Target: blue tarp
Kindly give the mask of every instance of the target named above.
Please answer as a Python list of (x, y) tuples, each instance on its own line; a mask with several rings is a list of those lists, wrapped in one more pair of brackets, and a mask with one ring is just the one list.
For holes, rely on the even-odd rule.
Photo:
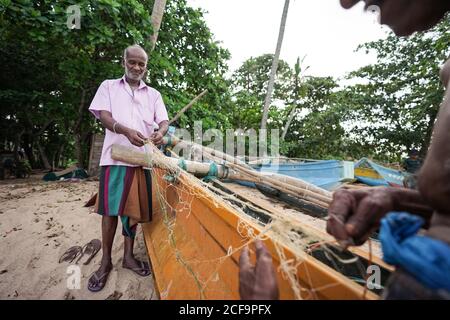
[(424, 222), (422, 218), (403, 212), (391, 212), (381, 221), (380, 240), (382, 245), (383, 255), (383, 259), (388, 263), (397, 266), (401, 266), (423, 284), (432, 289), (444, 289), (450, 292), (450, 245), (440, 241), (417, 233)]

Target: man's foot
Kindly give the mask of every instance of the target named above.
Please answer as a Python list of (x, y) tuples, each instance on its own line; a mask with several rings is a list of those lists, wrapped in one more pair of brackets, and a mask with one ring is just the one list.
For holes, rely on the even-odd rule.
[(150, 275), (151, 273), (149, 264), (146, 262), (137, 260), (133, 257), (131, 258), (125, 258), (124, 257), (122, 266), (127, 269), (129, 269), (133, 271), (139, 275), (145, 277)]
[(92, 274), (88, 281), (88, 289), (92, 292), (97, 292), (102, 290), (106, 284), (110, 271), (111, 273), (112, 267), (112, 263), (110, 262), (108, 263), (102, 263), (100, 267), (97, 271)]

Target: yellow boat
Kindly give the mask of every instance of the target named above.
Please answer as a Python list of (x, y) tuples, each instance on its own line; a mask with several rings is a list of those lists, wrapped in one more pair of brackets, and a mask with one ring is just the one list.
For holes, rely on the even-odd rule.
[[(248, 240), (247, 234), (242, 229), (242, 223), (252, 228), (256, 235), (264, 228), (250, 218), (245, 218), (230, 205), (218, 203), (210, 193), (200, 186), (192, 183), (181, 174), (175, 182), (168, 182), (163, 169), (153, 168), (153, 222), (143, 225), (144, 238), (154, 273), (156, 288), (161, 299), (239, 299), (238, 265), (240, 250), (234, 250), (241, 248)], [(378, 299), (378, 295), (368, 290), (310, 255), (306, 255), (305, 259), (298, 265), (294, 279), (288, 279), (280, 268), (279, 256), (272, 239), (268, 238), (265, 243), (272, 255), (276, 267), (281, 299)], [(281, 245), (285, 260), (296, 261), (296, 256), (291, 248)], [(353, 252), (363, 258), (369, 258), (367, 252), (355, 248)], [(379, 258), (373, 256), (373, 263), (389, 269)], [(292, 286), (292, 281), (296, 281), (297, 285)], [(187, 208), (186, 203), (191, 204)]]

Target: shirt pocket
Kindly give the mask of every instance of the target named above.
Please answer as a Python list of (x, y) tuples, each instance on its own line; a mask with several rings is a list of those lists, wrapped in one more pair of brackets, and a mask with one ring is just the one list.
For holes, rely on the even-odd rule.
[(140, 118), (144, 125), (145, 126), (151, 128), (154, 124), (154, 111), (149, 107), (145, 107), (141, 105), (139, 108)]

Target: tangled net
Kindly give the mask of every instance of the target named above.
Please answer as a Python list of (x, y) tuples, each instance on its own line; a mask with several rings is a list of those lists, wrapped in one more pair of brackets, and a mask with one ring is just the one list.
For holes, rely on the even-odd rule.
[[(172, 162), (167, 161), (167, 157), (151, 143), (145, 143), (145, 150), (147, 163), (153, 179), (157, 179), (161, 172), (165, 173), (163, 178), (167, 180), (169, 188), (175, 188), (180, 199), (192, 199), (188, 201), (181, 201), (177, 203), (177, 208), (173, 208), (165, 195), (165, 190), (161, 190), (159, 183), (154, 184), (157, 201), (168, 236), (167, 240), (175, 254), (176, 260), (192, 277), (197, 287), (201, 299), (205, 299), (205, 291), (210, 283), (219, 280), (219, 270), (223, 263), (234, 254), (257, 239), (265, 240), (270, 238), (274, 246), (279, 263), (278, 270), (290, 286), (296, 299), (318, 299), (317, 293), (328, 288), (339, 285), (339, 282), (329, 283), (320, 287), (314, 286), (306, 264), (305, 265), (307, 285), (302, 285), (298, 278), (297, 272), (300, 265), (309, 259), (315, 259), (310, 255), (313, 250), (322, 249), (325, 255), (332, 263), (349, 264), (357, 262), (359, 258), (356, 256), (350, 259), (342, 259), (330, 246), (336, 244), (335, 241), (327, 240), (310, 228), (305, 228), (304, 224), (295, 214), (284, 212), (270, 212), (241, 199), (236, 195), (224, 191), (189, 174)], [(239, 216), (237, 231), (246, 241), (239, 247), (229, 247), (225, 255), (211, 260), (199, 260), (195, 258), (186, 258), (178, 248), (177, 240), (174, 231), (177, 220), (174, 216), (177, 210), (187, 212), (188, 218), (192, 211), (192, 200), (204, 198), (217, 208), (222, 207), (234, 212)], [(201, 277), (196, 271), (196, 265), (204, 263), (215, 264), (214, 271), (207, 277)], [(248, 211), (256, 212), (268, 218), (266, 223), (254, 217), (248, 215)], [(161, 298), (166, 297), (172, 283), (170, 283), (165, 292), (161, 292)], [(285, 247), (293, 253), (294, 258), (287, 257)], [(366, 274), (362, 271), (361, 278), (366, 279)], [(365, 298), (367, 293), (365, 289), (361, 297)], [(182, 176), (183, 183), (178, 183)], [(164, 170), (157, 171), (156, 167)]]

